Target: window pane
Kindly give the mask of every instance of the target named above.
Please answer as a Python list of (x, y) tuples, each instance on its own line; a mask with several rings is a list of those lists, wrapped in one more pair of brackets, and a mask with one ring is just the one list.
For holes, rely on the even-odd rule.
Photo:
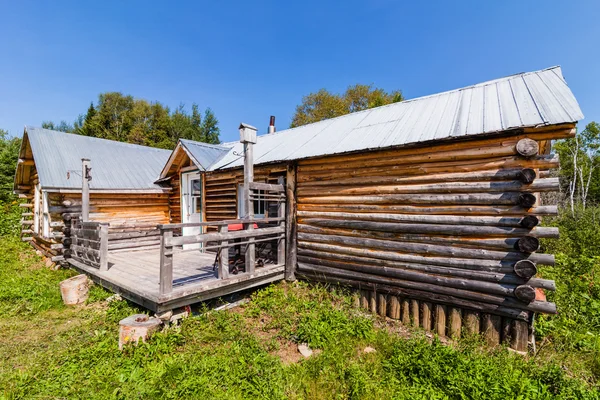
[(191, 180), (191, 194), (196, 196), (200, 195), (201, 191), (201, 183), (200, 179), (195, 179)]

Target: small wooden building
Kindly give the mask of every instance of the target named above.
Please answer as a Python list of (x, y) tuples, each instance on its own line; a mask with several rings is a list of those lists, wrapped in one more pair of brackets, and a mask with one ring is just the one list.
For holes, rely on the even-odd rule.
[[(27, 126), (24, 131), (15, 178), (14, 190), (23, 200), (22, 237), (45, 255), (57, 261), (62, 259), (63, 217), (77, 216), (81, 213), (82, 169), (82, 159), (90, 159), (90, 220), (110, 223), (111, 232), (123, 232), (139, 230), (144, 234), (154, 231), (155, 235), (147, 236), (147, 244), (157, 245), (159, 240), (155, 225), (169, 222), (170, 216), (169, 197), (170, 189), (153, 183), (170, 156), (170, 151)], [(114, 239), (110, 243), (111, 248), (124, 248), (130, 244)]]
[[(166, 192), (169, 224), (160, 225), (160, 269), (155, 261), (156, 277), (147, 278), (152, 291), (136, 291), (118, 281), (119, 273), (101, 272), (75, 264), (113, 289), (121, 292), (157, 311), (284, 278), (299, 278), (354, 288), (361, 292), (360, 304), (370, 310), (448, 336), (459, 336), (462, 330), (484, 333), (490, 345), (505, 341), (518, 350), (525, 350), (535, 313), (556, 313), (556, 306), (545, 299), (544, 290), (555, 290), (555, 283), (537, 276), (539, 265), (554, 265), (554, 255), (538, 253), (539, 239), (558, 237), (558, 229), (539, 226), (542, 217), (557, 214), (557, 204), (542, 204), (540, 193), (559, 190), (558, 179), (550, 177), (548, 170), (559, 167), (559, 158), (551, 153), (552, 140), (574, 136), (577, 121), (584, 117), (558, 66), (544, 70), (519, 74), (455, 90), (375, 108), (292, 129), (261, 135), (255, 140), (214, 146), (182, 140), (161, 167), (155, 184)], [(200, 244), (195, 250), (209, 254), (216, 250), (219, 268), (216, 280), (176, 289), (177, 279), (190, 279), (187, 274), (173, 279), (175, 269), (184, 270), (184, 260), (176, 268), (172, 258), (177, 248)], [(277, 239), (277, 261), (269, 268), (253, 270), (255, 242)], [(243, 240), (246, 247), (246, 270), (234, 279), (228, 272), (231, 259), (227, 251), (233, 240)], [(30, 196), (34, 184), (18, 173), (16, 186)], [(227, 232), (233, 221), (244, 224), (244, 232)], [(25, 141), (22, 159), (30, 161)], [(285, 214), (280, 206), (285, 201)]]

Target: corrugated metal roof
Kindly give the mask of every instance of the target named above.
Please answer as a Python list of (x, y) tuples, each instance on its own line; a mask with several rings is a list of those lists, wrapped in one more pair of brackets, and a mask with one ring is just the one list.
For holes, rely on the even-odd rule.
[(134, 190), (161, 189), (154, 182), (170, 156), (171, 151), (79, 135), (32, 127), (25, 127), (25, 133), (30, 143), (40, 183), (43, 188), (81, 189), (81, 159), (86, 158), (90, 159), (92, 171), (91, 189)]
[(201, 170), (205, 170), (223, 157), (230, 150), (230, 146), (215, 145), (183, 139), (179, 140), (195, 163)]
[[(565, 81), (560, 67), (553, 67), (544, 70), (519, 74), (451, 91), (404, 101), (270, 134), (260, 135), (254, 148), (255, 164), (261, 164), (372, 149), (377, 149), (435, 140), (492, 133), (517, 128), (575, 122), (584, 118), (575, 98)], [(213, 165), (210, 170), (243, 166), (243, 145), (237, 142), (227, 154)]]

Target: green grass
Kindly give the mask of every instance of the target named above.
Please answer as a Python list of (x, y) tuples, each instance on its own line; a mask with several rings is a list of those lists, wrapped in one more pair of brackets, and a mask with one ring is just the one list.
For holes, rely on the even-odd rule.
[[(2, 238), (0, 247), (0, 398), (172, 399), (191, 398), (214, 399), (240, 399), (245, 398), (290, 399), (514, 399), (600, 399), (594, 381), (556, 361), (539, 357), (523, 358), (504, 349), (484, 350), (473, 337), (451, 346), (427, 338), (418, 330), (408, 336), (399, 324), (361, 313), (351, 307), (352, 300), (344, 291), (301, 283), (272, 285), (255, 293), (249, 303), (240, 308), (187, 318), (180, 326), (167, 329), (153, 336), (148, 343), (118, 351), (118, 320), (140, 311), (125, 301), (107, 302), (108, 292), (94, 286), (88, 304), (74, 308), (62, 306), (57, 283), (75, 273), (66, 270), (53, 271), (44, 266), (34, 252), (14, 239)], [(297, 342), (308, 342), (316, 353), (309, 360), (299, 360)], [(362, 352), (367, 345), (378, 351), (369, 354)]]

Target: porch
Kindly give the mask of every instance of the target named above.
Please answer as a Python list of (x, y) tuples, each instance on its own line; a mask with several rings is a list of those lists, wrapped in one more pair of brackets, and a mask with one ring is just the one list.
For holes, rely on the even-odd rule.
[(121, 225), (118, 230), (109, 231), (110, 223), (72, 220), (63, 240), (66, 261), (74, 268), (87, 275), (98, 284), (136, 303), (156, 312), (160, 312), (223, 296), (283, 279), (285, 274), (287, 237), (285, 189), (283, 184), (277, 185), (249, 182), (249, 200), (253, 201), (258, 190), (274, 207), (274, 217), (255, 219), (251, 216), (245, 219), (157, 225), (143, 230)]
[(218, 271), (214, 269), (216, 254), (197, 251), (178, 254), (173, 257), (173, 270), (172, 291), (160, 294), (160, 249), (158, 248), (133, 251), (112, 251), (108, 253), (108, 270), (102, 270), (93, 265), (73, 258), (68, 258), (69, 264), (79, 271), (88, 275), (93, 281), (125, 298), (156, 312), (160, 312), (210, 299), (215, 298), (283, 279), (284, 275), (284, 265), (268, 263), (251, 273), (240, 272), (225, 279), (219, 279)]

